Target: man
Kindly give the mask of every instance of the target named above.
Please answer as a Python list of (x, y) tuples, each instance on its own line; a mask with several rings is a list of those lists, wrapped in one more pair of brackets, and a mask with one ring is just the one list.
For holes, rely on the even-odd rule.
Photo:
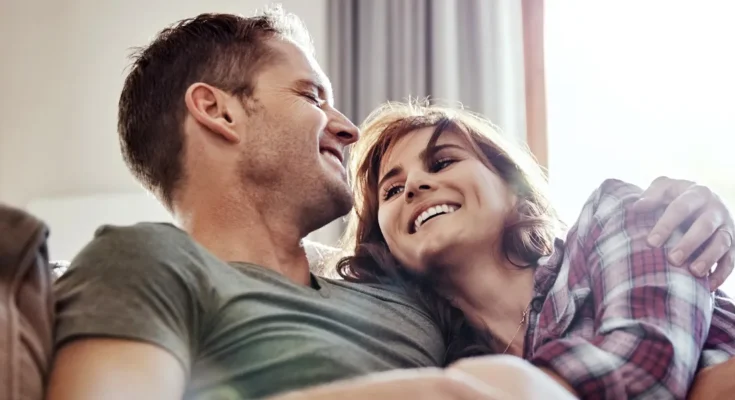
[[(308, 35), (297, 19), (275, 9), (257, 17), (243, 18), (230, 15), (201, 15), (165, 30), (139, 54), (125, 82), (119, 105), (119, 134), (124, 157), (134, 175), (170, 209), (179, 226), (152, 224), (100, 228), (92, 241), (77, 257), (57, 285), (57, 352), (48, 392), (49, 399), (223, 399), (260, 398), (283, 393), (286, 398), (428, 398), (499, 399), (496, 389), (471, 377), (473, 371), (428, 369), (443, 365), (444, 334), (427, 313), (397, 288), (350, 284), (312, 276), (301, 240), (305, 235), (346, 214), (353, 204), (342, 161), (345, 148), (360, 137), (357, 128), (333, 107), (330, 83), (314, 59)], [(567, 395), (560, 386), (541, 376), (538, 387), (550, 394)]]

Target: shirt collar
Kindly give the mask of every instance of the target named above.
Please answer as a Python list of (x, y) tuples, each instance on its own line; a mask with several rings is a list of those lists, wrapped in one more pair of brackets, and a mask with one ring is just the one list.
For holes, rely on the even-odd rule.
[(562, 264), (565, 246), (564, 240), (557, 238), (554, 243), (554, 249), (550, 255), (542, 258), (539, 260), (538, 265), (534, 273), (534, 297), (539, 296), (546, 296), (553, 286)]

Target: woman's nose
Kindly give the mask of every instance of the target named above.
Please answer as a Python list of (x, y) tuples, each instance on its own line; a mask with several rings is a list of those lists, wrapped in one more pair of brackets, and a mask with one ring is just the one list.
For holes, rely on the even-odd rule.
[(406, 190), (406, 194), (405, 198), (409, 201), (421, 196), (423, 192), (424, 193), (429, 192), (433, 189), (433, 185), (429, 181), (423, 177), (411, 180), (407, 183)]

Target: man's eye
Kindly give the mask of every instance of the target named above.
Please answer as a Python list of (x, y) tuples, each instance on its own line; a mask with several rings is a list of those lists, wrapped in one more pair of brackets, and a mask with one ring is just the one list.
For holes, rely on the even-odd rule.
[(309, 100), (309, 101), (318, 106), (321, 106), (322, 102), (322, 100), (313, 94), (309, 93), (304, 93), (301, 95)]

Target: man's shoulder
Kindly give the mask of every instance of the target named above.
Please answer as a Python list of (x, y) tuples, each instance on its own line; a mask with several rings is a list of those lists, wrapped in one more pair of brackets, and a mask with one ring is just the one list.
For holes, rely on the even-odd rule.
[(86, 269), (98, 271), (104, 269), (108, 271), (123, 270), (128, 272), (149, 273), (163, 269), (172, 271), (183, 270), (189, 270), (188, 274), (192, 273), (191, 266), (202, 264), (196, 261), (201, 260), (203, 251), (191, 238), (188, 234), (175, 226), (167, 223), (152, 223), (146, 222), (127, 226), (109, 225), (103, 225), (96, 230), (93, 238), (73, 259), (67, 272), (75, 270)]
[(122, 244), (134, 244), (141, 248), (156, 248), (163, 244), (183, 244), (187, 245), (193, 243), (187, 233), (172, 224), (167, 223), (141, 222), (131, 225), (114, 225), (108, 224), (100, 226), (95, 232), (92, 243), (99, 242), (112, 242)]
[(195, 243), (187, 233), (172, 224), (164, 223), (141, 222), (133, 225), (103, 225), (95, 231), (93, 239), (80, 254), (90, 251), (100, 250), (107, 251), (109, 255), (122, 255), (147, 257), (164, 255), (169, 256), (182, 250), (192, 250), (197, 247)]

